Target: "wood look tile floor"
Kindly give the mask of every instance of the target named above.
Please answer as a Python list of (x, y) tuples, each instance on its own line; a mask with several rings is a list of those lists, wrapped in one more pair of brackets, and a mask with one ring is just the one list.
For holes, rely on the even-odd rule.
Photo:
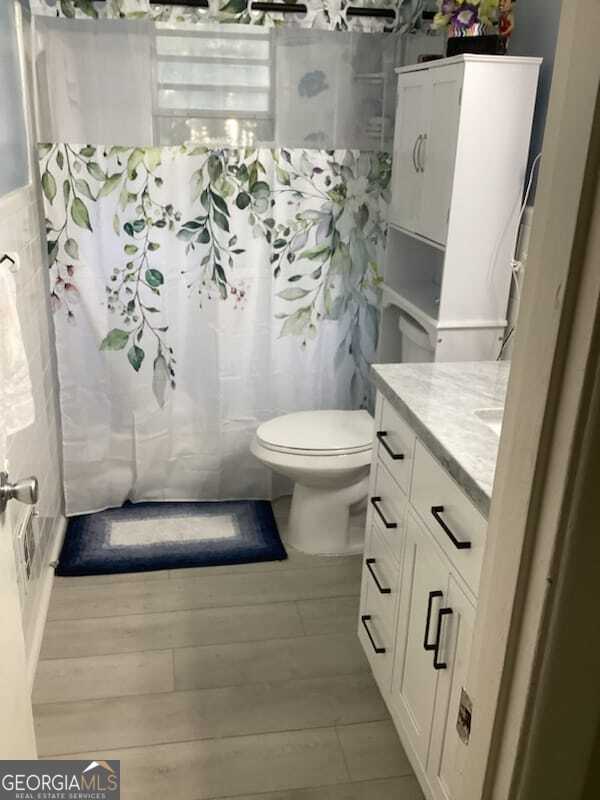
[[(289, 559), (283, 562), (81, 578), (56, 578), (34, 690), (34, 713), (39, 757), (121, 758), (123, 800), (154, 797), (163, 800), (422, 800), (422, 795), (356, 636), (361, 557), (331, 558), (305, 556), (288, 548)], [(284, 540), (288, 501), (273, 504)]]

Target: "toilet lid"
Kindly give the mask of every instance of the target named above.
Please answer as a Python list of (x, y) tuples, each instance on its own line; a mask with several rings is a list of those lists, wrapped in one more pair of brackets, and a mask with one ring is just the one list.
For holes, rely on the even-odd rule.
[(306, 455), (332, 454), (339, 455), (363, 452), (372, 449), (373, 421), (367, 411), (322, 410), (301, 412), (281, 416), (262, 424), (257, 431), (257, 438), (260, 444), (268, 449), (283, 452), (295, 452)]

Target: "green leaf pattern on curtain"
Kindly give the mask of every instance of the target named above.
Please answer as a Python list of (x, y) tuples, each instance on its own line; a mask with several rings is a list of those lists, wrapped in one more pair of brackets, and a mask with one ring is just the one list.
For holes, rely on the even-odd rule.
[[(334, 366), (338, 367), (348, 359), (353, 360), (351, 395), (357, 404), (366, 402), (368, 363), (373, 358), (377, 334), (380, 274), (378, 264), (383, 252), (391, 161), (389, 154), (376, 152), (267, 149), (211, 150), (203, 147), (133, 148), (47, 144), (39, 147), (41, 179), (45, 204), (52, 307), (76, 325), (79, 298), (78, 271), (86, 268), (85, 253), (100, 225), (103, 239), (110, 236), (110, 253), (121, 253), (107, 271), (106, 308), (114, 322), (97, 344), (107, 357), (124, 357), (137, 374), (148, 358), (154, 371), (153, 388), (159, 405), (164, 405), (167, 389), (176, 389), (176, 354), (170, 341), (163, 291), (166, 280), (184, 280), (190, 299), (201, 309), (205, 303), (228, 302), (243, 311), (248, 287), (235, 275), (251, 239), (262, 239), (267, 247), (264, 268), (271, 273), (274, 319), (280, 337), (295, 337), (302, 348), (319, 335), (320, 326), (327, 322), (340, 325), (342, 333)], [(181, 172), (188, 176), (189, 198), (181, 198)]]

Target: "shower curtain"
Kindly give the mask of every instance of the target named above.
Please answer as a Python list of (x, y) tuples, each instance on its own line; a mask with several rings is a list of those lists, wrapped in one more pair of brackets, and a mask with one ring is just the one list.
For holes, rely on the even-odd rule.
[[(248, 447), (259, 423), (276, 415), (304, 409), (370, 407), (368, 370), (376, 349), (379, 293), (391, 159), (387, 149), (391, 136), (384, 89), (397, 57), (397, 42), (388, 34), (357, 34), (271, 28), (235, 35), (230, 27), (171, 24), (163, 28), (150, 19), (85, 21), (39, 17), (36, 26), (40, 173), (44, 197), (61, 400), (66, 504), (69, 516), (117, 505), (129, 500), (272, 498), (286, 486), (253, 458)], [(217, 102), (231, 103), (230, 116), (209, 110)], [(235, 92), (242, 96), (243, 110), (236, 106)]]

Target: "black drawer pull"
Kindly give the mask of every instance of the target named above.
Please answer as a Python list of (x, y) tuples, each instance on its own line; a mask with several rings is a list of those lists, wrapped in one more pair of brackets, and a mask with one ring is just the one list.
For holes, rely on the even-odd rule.
[(453, 610), (450, 608), (441, 608), (438, 613), (438, 619), (433, 663), (434, 669), (439, 670), (447, 669), (447, 663), (439, 661), (439, 650), (441, 639), (443, 617), (453, 614)]
[(367, 558), (365, 563), (378, 589), (381, 594), (391, 594), (391, 588), (383, 587), (380, 583), (374, 570), (373, 569), (372, 565), (376, 563), (376, 558)]
[(452, 542), (455, 547), (460, 550), (465, 549), (470, 549), (472, 545), (470, 541), (459, 541), (441, 517), (440, 515), (444, 512), (444, 505), (431, 507), (431, 512), (433, 516)]
[(378, 504), (383, 500), (380, 496), (371, 497), (370, 501), (377, 513), (387, 529), (396, 529), (399, 525), (395, 522), (389, 522), (385, 517)]
[(424, 649), (427, 651), (434, 651), (436, 647), (436, 644), (429, 644), (429, 632), (431, 620), (432, 606), (434, 598), (443, 596), (442, 591), (433, 591), (429, 593), (427, 609), (426, 621), (424, 639)]
[(361, 621), (369, 639), (375, 653), (378, 654), (382, 654), (386, 652), (386, 648), (377, 646), (373, 638), (369, 628), (367, 622), (371, 620), (371, 615), (361, 615)]
[(386, 437), (389, 435), (387, 431), (378, 431), (376, 435), (378, 439), (391, 458), (394, 460), (404, 460), (405, 456), (403, 453), (397, 453), (392, 450), (390, 446), (386, 440)]

